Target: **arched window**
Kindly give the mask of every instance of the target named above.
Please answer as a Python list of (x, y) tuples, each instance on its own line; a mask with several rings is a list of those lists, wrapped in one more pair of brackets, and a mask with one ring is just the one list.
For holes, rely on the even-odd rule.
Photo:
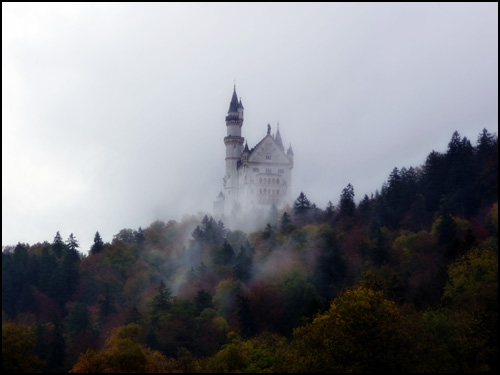
[(277, 183), (276, 182), (275, 178), (273, 178), (272, 181), (273, 184)]

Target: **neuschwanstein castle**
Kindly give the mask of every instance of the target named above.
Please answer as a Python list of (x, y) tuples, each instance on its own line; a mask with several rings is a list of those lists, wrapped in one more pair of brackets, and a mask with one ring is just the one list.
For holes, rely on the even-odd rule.
[(279, 124), (275, 135), (271, 135), (271, 126), (267, 124), (267, 135), (254, 147), (250, 150), (241, 132), (244, 116), (244, 108), (236, 93), (235, 87), (226, 118), (227, 135), (224, 139), (226, 150), (225, 162), (226, 166), (225, 175), (223, 179), (223, 189), (214, 203), (214, 215), (219, 216), (229, 217), (250, 212), (268, 210), (274, 204), (278, 209), (287, 204), (291, 204), (291, 189), (293, 162), (293, 152), (291, 146), (285, 151), (279, 129)]

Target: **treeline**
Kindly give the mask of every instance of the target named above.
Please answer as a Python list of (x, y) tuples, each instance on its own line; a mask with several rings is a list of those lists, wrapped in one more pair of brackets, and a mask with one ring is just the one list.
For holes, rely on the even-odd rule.
[(261, 231), (250, 233), (229, 229), (209, 216), (185, 218), (181, 221), (157, 221), (144, 229), (123, 229), (105, 244), (97, 231), (89, 255), (83, 255), (73, 233), (64, 241), (58, 231), (53, 241), (4, 248), (2, 254), (2, 370), (6, 372), (222, 372), (473, 372), (498, 370), (498, 137), (483, 129), (475, 145), (455, 131), (445, 153), (431, 152), (422, 167), (394, 169), (380, 191), (355, 203), (355, 189), (350, 183), (344, 188), (336, 205), (330, 203), (322, 210), (301, 193), (292, 206), (280, 211), (272, 207)]

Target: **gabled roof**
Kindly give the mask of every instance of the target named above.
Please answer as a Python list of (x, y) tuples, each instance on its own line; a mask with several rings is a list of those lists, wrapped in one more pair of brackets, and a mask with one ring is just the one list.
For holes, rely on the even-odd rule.
[[(276, 147), (278, 151), (282, 156), (282, 162), (288, 164), (289, 160), (284, 151), (276, 141), (274, 137), (269, 133), (257, 144), (257, 145), (250, 150), (250, 154), (249, 155), (248, 160), (251, 161), (252, 156), (255, 156), (255, 153), (259, 151), (259, 149), (263, 148), (265, 143), (270, 140)], [(274, 163), (277, 160), (273, 160)]]

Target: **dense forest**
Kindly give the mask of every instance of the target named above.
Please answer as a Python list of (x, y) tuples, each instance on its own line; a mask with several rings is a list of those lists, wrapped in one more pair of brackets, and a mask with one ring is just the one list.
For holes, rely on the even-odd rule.
[(461, 372), (498, 371), (498, 137), (484, 129), (479, 135), (475, 146), (455, 131), (445, 152), (431, 152), (421, 167), (394, 168), (380, 190), (355, 202), (355, 189), (350, 183), (340, 192), (332, 192), (332, 201), (322, 210), (301, 193), (292, 206), (280, 211), (273, 206), (260, 231), (249, 233), (231, 229), (209, 216), (189, 216), (180, 221), (155, 221), (146, 228), (120, 230), (110, 243), (104, 243), (97, 231), (88, 255), (80, 252), (78, 240), (72, 233), (65, 241), (58, 231), (52, 241), (4, 247), (2, 253), (2, 372)]

